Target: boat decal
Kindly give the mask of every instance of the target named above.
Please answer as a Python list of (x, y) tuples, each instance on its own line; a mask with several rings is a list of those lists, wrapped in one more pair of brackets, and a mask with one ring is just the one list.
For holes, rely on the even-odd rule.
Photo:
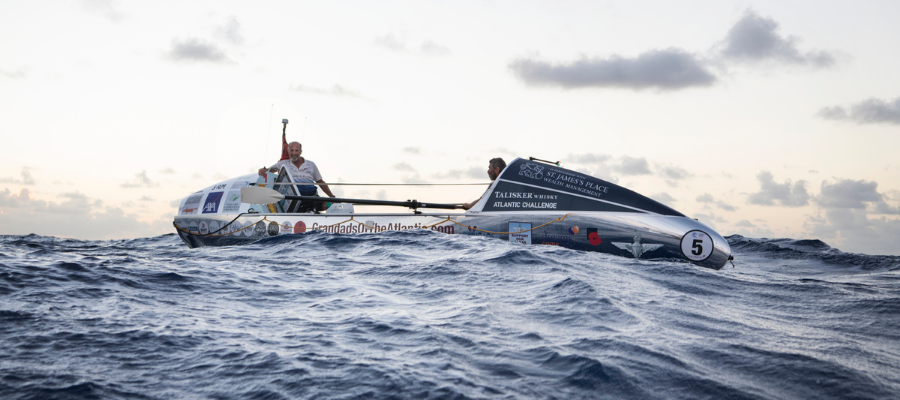
[(574, 247), (574, 240), (571, 235), (561, 234), (554, 234), (550, 233), (545, 229), (540, 236), (541, 244), (546, 245), (553, 245), (567, 247)]
[(543, 178), (543, 172), (544, 167), (538, 164), (534, 163), (526, 162), (520, 166), (520, 170), (519, 175), (525, 176), (534, 179), (539, 180)]
[(240, 190), (231, 190), (226, 193), (225, 200), (222, 210), (223, 213), (235, 213), (239, 212), (241, 204)]
[(210, 192), (207, 196), (206, 200), (204, 204), (202, 213), (218, 213), (218, 208), (224, 192)]
[[(621, 211), (641, 212), (662, 215), (685, 216), (665, 205), (627, 189), (606, 181), (578, 172), (551, 165), (545, 165), (522, 159), (515, 159), (496, 180), (506, 182), (505, 189), (499, 184), (491, 188), (492, 195), (499, 191), (512, 195), (516, 192), (528, 193), (533, 191), (532, 196), (559, 195), (557, 199), (545, 199), (534, 197), (528, 200), (511, 200), (511, 196), (488, 200), (484, 205), (483, 211), (535, 210), (534, 204), (524, 204), (528, 202), (548, 203), (557, 202), (555, 210), (566, 211), (616, 211), (611, 208)], [(600, 202), (607, 202), (606, 206), (595, 203), (587, 203), (579, 201), (569, 201), (573, 198), (588, 199)], [(494, 202), (522, 202), (518, 207), (500, 204), (494, 207)], [(531, 189), (522, 190), (520, 185), (543, 190), (535, 191)]]
[(276, 222), (273, 221), (268, 224), (266, 231), (269, 236), (274, 236), (278, 235), (281, 229), (281, 225)]
[[(554, 211), (595, 211), (618, 212), (635, 212), (657, 214), (654, 212), (606, 200), (579, 194), (568, 193), (560, 190), (546, 188), (528, 183), (500, 180), (491, 192), (482, 211), (537, 211), (541, 210)], [(509, 201), (514, 198), (518, 201)]]
[(612, 242), (613, 245), (621, 249), (629, 251), (636, 258), (641, 258), (642, 255), (648, 252), (661, 248), (663, 244), (645, 244), (641, 243), (642, 239), (640, 232), (635, 229), (633, 236), (633, 243), (616, 242)]
[(708, 233), (698, 230), (693, 230), (686, 233), (682, 238), (680, 246), (684, 256), (692, 261), (698, 262), (706, 260), (712, 253), (714, 249), (713, 241)]
[(586, 233), (588, 241), (590, 245), (595, 246), (600, 245), (602, 241), (598, 233), (598, 229), (596, 228), (586, 228)]
[(532, 244), (532, 224), (523, 222), (509, 222), (508, 225), (509, 237), (509, 241), (514, 243), (518, 243), (530, 245)]
[(302, 221), (298, 221), (294, 224), (293, 231), (295, 233), (305, 233), (307, 229), (306, 224)]

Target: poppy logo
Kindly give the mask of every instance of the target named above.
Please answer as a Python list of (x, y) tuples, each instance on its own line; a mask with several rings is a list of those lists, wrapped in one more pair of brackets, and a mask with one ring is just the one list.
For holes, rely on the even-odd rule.
[(598, 228), (587, 228), (586, 231), (588, 240), (591, 245), (594, 246), (601, 244), (601, 239), (598, 234), (597, 229)]

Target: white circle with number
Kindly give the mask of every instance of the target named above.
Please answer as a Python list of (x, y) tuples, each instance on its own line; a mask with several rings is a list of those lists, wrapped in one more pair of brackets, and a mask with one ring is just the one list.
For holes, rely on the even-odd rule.
[(714, 248), (712, 238), (705, 232), (697, 230), (693, 230), (685, 234), (681, 241), (681, 249), (684, 256), (690, 260), (697, 262), (706, 260), (712, 253)]

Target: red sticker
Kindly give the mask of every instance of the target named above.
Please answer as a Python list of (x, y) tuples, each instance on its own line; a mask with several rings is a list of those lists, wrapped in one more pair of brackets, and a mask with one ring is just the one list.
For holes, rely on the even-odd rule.
[(303, 221), (299, 221), (295, 223), (293, 230), (294, 233), (305, 233), (306, 231), (306, 225)]
[(601, 239), (595, 229), (591, 230), (589, 227), (588, 239), (590, 244), (594, 246), (601, 244)]

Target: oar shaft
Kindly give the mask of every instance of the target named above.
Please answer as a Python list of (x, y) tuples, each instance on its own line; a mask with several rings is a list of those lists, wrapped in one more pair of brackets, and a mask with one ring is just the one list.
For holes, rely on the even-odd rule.
[(295, 200), (312, 201), (340, 203), (347, 203), (363, 205), (373, 205), (396, 206), (407, 207), (416, 209), (421, 208), (450, 209), (461, 209), (463, 205), (459, 204), (425, 203), (416, 200), (400, 201), (373, 200), (369, 199), (360, 199), (338, 198), (314, 196), (284, 196), (285, 199)]

